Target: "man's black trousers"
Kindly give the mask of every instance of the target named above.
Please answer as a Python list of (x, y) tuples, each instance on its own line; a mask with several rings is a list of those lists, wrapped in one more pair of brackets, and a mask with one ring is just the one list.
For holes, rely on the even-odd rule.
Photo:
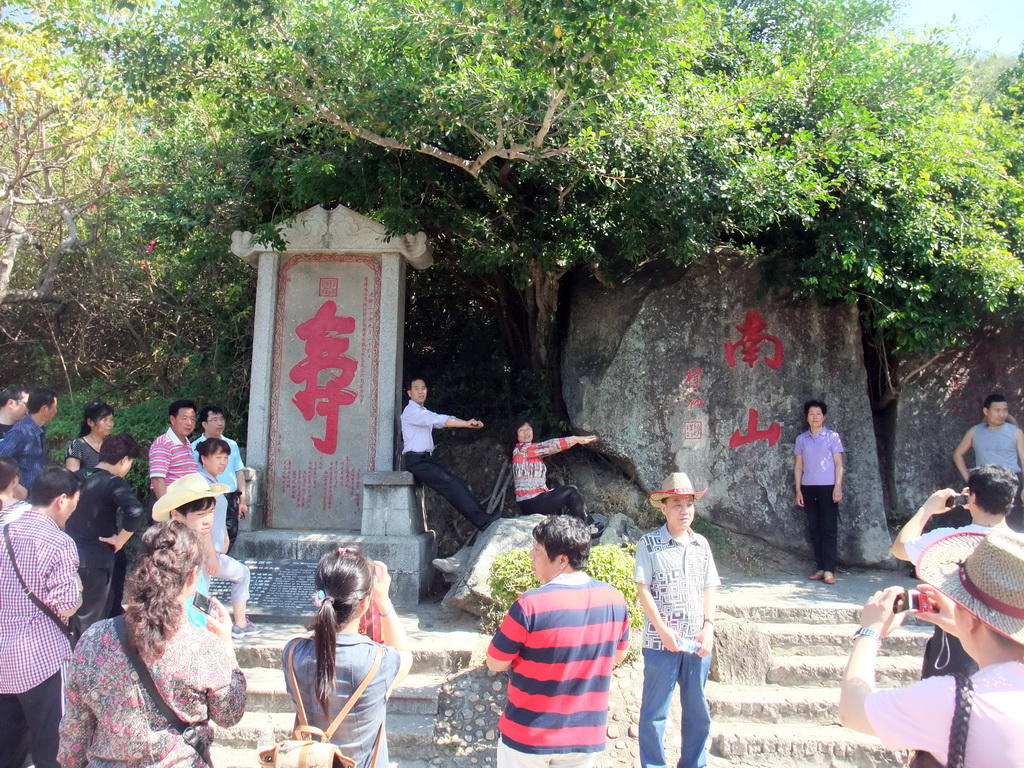
[(481, 530), (486, 527), (490, 519), (472, 493), (465, 481), (451, 473), (428, 453), (407, 452), (403, 455), (405, 468), (422, 484), (434, 490), (447, 500), (451, 505), (476, 527)]

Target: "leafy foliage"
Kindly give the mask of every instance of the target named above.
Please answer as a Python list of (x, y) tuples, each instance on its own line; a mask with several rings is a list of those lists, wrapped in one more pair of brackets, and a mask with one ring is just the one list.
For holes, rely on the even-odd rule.
[[(601, 545), (591, 549), (585, 572), (595, 579), (610, 584), (622, 594), (626, 602), (631, 626), (636, 629), (643, 627), (643, 612), (638, 600), (636, 586), (633, 580), (635, 548)], [(489, 619), (496, 627), (514, 602), (523, 592), (540, 586), (533, 573), (528, 553), (523, 550), (515, 550), (499, 555), (492, 566), (488, 582), (494, 604)]]

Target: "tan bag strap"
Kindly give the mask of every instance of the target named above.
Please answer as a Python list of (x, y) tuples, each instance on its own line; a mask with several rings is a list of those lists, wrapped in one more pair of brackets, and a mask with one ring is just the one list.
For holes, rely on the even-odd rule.
[(345, 705), (341, 711), (331, 724), (325, 733), (328, 740), (330, 740), (333, 734), (356, 703), (370, 682), (375, 676), (381, 664), (383, 653), (381, 645), (377, 645), (375, 658), (371, 668), (358, 687), (349, 698)]
[[(376, 674), (381, 664), (383, 654), (382, 647), (377, 645), (374, 662), (367, 674), (324, 734), (327, 742), (331, 740), (333, 734), (358, 700), (370, 682)], [(297, 715), (299, 719), (299, 726), (309, 726), (294, 670), (293, 657), (298, 643), (296, 642), (290, 648), (287, 659), (287, 664), (297, 705)], [(375, 760), (380, 738), (380, 732), (378, 732), (378, 741), (375, 748), (374, 759)]]

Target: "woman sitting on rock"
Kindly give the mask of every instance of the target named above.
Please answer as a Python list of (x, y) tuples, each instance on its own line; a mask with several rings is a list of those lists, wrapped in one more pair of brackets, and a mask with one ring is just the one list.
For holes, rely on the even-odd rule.
[[(284, 648), (283, 663), (287, 689), (303, 721), (331, 735), (330, 740), (356, 762), (357, 768), (389, 765), (387, 741), (383, 726), (387, 700), (395, 686), (405, 678), (411, 666), (412, 654), (406, 635), (389, 598), (390, 576), (384, 563), (371, 560), (356, 549), (341, 548), (321, 558), (315, 574), (317, 613), (311, 625), (314, 637), (291, 640)], [(379, 644), (358, 632), (361, 619), (373, 603), (380, 619), (383, 644)], [(368, 682), (350, 711), (333, 731), (330, 726), (364, 679)]]
[(512, 467), (517, 505), (521, 515), (545, 515), (560, 514), (564, 508), (568, 514), (582, 520), (591, 525), (591, 533), (596, 538), (603, 532), (604, 526), (596, 523), (588, 512), (580, 491), (574, 485), (564, 485), (554, 489), (548, 489), (546, 481), (546, 468), (543, 458), (566, 450), (576, 445), (593, 443), (597, 440), (597, 436), (568, 436), (535, 443), (533, 427), (526, 419), (520, 419), (514, 431), (514, 446), (512, 450)]

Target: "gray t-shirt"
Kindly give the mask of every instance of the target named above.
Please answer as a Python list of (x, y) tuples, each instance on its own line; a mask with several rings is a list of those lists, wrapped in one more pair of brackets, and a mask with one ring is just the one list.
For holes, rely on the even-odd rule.
[(1021, 469), (1016, 448), (1016, 435), (1019, 428), (1011, 423), (1007, 422), (997, 429), (990, 429), (983, 423), (975, 426), (972, 441), (977, 467), (990, 464), (1004, 467), (1018, 473)]
[[(634, 581), (649, 586), (659, 613), (666, 623), (683, 637), (693, 639), (703, 628), (704, 618), (703, 589), (717, 587), (721, 583), (708, 542), (702, 535), (690, 531), (690, 541), (678, 542), (671, 538), (666, 525), (643, 536), (637, 546)], [(645, 616), (645, 630), (641, 647), (656, 650), (664, 650), (660, 637)]]
[[(338, 634), (336, 642), (335, 690), (329, 701), (330, 718), (326, 718), (315, 694), (316, 662), (313, 640), (309, 638), (292, 640), (285, 647), (282, 658), (286, 661), (291, 647), (295, 645), (294, 669), (309, 724), (325, 731), (370, 670), (378, 647), (384, 649), (380, 668), (330, 741), (342, 748), (344, 753), (355, 761), (358, 768), (368, 768), (372, 759), (377, 732), (385, 718), (386, 695), (397, 675), (400, 664), (399, 652), (390, 646), (382, 646), (359, 634)], [(386, 730), (382, 735), (377, 766), (388, 766)], [(287, 668), (284, 669), (286, 686), (294, 704), (295, 694)]]

